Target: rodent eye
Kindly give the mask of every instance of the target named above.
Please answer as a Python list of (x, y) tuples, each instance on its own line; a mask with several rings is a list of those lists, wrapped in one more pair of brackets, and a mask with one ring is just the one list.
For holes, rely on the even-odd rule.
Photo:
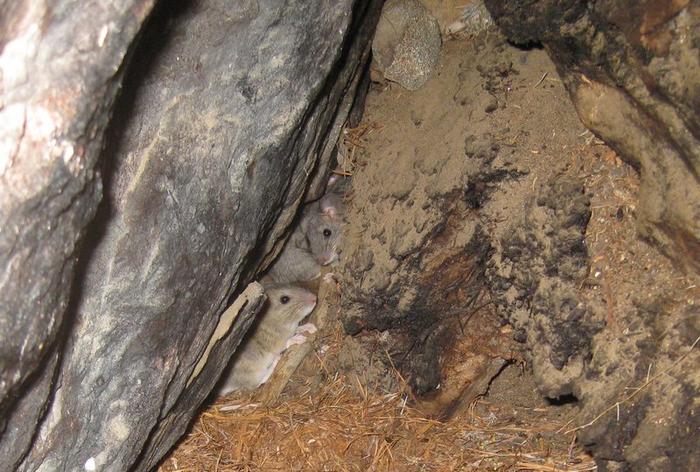
[(332, 233), (330, 229), (327, 228), (323, 230), (323, 234), (326, 238), (330, 237)]
[(283, 304), (287, 304), (290, 300), (289, 296), (285, 295), (284, 295), (280, 297), (280, 302)]

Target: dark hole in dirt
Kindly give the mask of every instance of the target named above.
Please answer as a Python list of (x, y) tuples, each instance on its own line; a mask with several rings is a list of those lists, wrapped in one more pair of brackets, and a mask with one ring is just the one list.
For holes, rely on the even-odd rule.
[(547, 398), (546, 400), (548, 404), (553, 406), (572, 405), (576, 404), (579, 400), (572, 394), (568, 394), (566, 395), (562, 395), (556, 398)]
[(519, 43), (513, 41), (507, 40), (508, 45), (523, 51), (540, 50), (544, 49), (542, 43), (534, 41)]

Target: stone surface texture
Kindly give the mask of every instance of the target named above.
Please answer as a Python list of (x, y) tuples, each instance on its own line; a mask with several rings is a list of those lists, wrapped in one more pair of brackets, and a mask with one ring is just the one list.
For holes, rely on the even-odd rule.
[(439, 25), (428, 9), (419, 0), (388, 0), (384, 6), (372, 45), (373, 59), (373, 68), (386, 79), (397, 83), (409, 90), (416, 90), (425, 83), (437, 67), (440, 53), (441, 38)]
[(103, 191), (96, 167), (111, 108), (118, 91), (128, 48), (152, 8), (153, 0), (129, 0), (121, 2), (59, 2), (19, 0), (0, 2), (0, 432), (4, 438), (0, 446), (0, 469), (8, 471), (26, 450), (45, 403), (58, 360), (55, 348), (58, 333), (70, 323), (65, 321), (75, 269), (78, 243), (94, 213)]
[(296, 2), (207, 0), (196, 2), (98, 2), (2, 2), (0, 138), (0, 218), (1, 295), (0, 332), (1, 470), (150, 470), (175, 442), (206, 397), (265, 296), (250, 292), (225, 334), (210, 343), (222, 312), (278, 250), (300, 203), (323, 192), (332, 149), (353, 100), (354, 91), (369, 54), (370, 41), (381, 7), (380, 1)]

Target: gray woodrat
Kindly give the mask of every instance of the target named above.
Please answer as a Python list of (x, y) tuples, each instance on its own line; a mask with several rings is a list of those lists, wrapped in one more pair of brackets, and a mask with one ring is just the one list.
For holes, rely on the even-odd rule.
[(333, 188), (318, 201), (307, 204), (302, 211), (302, 215), (298, 225), (294, 230), (281, 253), (267, 274), (267, 279), (279, 283), (289, 283), (311, 281), (320, 275), (321, 267), (331, 264), (337, 260), (339, 254), (345, 210), (341, 195), (335, 192)]
[(246, 391), (253, 390), (267, 381), (284, 351), (291, 345), (303, 343), (305, 339), (301, 331), (314, 331), (314, 328), (298, 325), (302, 320), (312, 312), (316, 304), (317, 298), (312, 292), (292, 285), (271, 285), (266, 288), (268, 301), (232, 358), (220, 381), (217, 391), (217, 395), (224, 395), (234, 391)]
[(331, 192), (324, 196), (312, 210), (302, 220), (300, 225), (306, 236), (311, 254), (323, 266), (328, 265), (337, 260), (339, 253), (339, 246), (342, 233), (342, 226), (344, 222), (344, 208), (341, 196)]
[(270, 281), (276, 283), (287, 283), (309, 281), (317, 278), (320, 274), (321, 266), (312, 255), (308, 247), (308, 242), (301, 225), (297, 227), (289, 238), (280, 254), (269, 270), (263, 281)]

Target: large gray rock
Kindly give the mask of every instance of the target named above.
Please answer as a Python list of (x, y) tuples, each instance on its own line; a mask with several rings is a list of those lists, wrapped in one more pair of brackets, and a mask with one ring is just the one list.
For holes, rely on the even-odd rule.
[[(134, 0), (118, 2), (59, 2), (18, 0), (0, 3), (0, 195), (0, 435), (25, 438), (8, 450), (4, 441), (0, 448), (0, 467), (21, 456), (27, 445), (32, 423), (38, 421), (58, 359), (54, 347), (57, 335), (65, 326), (64, 320), (74, 274), (77, 245), (101, 198), (102, 186), (95, 169), (112, 104), (121, 82), (123, 66), (128, 48), (151, 9), (153, 0)], [(9, 423), (13, 409), (30, 428), (22, 432)], [(20, 392), (31, 389), (32, 393), (19, 400)]]
[[(36, 371), (30, 382), (24, 382), (21, 400), (7, 404), (9, 426), (0, 441), (1, 470), (148, 470), (172, 446), (212, 387), (260, 303), (261, 295), (252, 294), (217, 342), (211, 340), (223, 309), (274, 255), (300, 203), (322, 191), (333, 146), (352, 101), (354, 89), (367, 56), (381, 1), (357, 1), (297, 3), (213, 0), (165, 5), (153, 14), (130, 63), (122, 97), (111, 111), (126, 49), (150, 9), (148, 1), (103, 9), (90, 3), (72, 7), (56, 4), (46, 30), (64, 34), (53, 42), (26, 35), (33, 28), (15, 29), (25, 48), (43, 46), (45, 60), (27, 74), (27, 88), (37, 94), (33, 79), (48, 88), (40, 103), (55, 97), (53, 112), (67, 131), (83, 139), (64, 139), (45, 123), (52, 113), (27, 114), (28, 127), (2, 125), (3, 143), (9, 150), (21, 136), (18, 158), (4, 161), (3, 177), (15, 185), (2, 194), (2, 326), (13, 343), (2, 342), (4, 395)], [(101, 157), (105, 197), (87, 234), (69, 305), (68, 293), (75, 272), (72, 253), (81, 231), (94, 215), (101, 191), (95, 173), (104, 127), (111, 112), (113, 117)], [(4, 113), (32, 98), (28, 93), (4, 98)], [(52, 352), (50, 343), (61, 326), (66, 339)], [(39, 77), (39, 69), (69, 69), (60, 76)], [(29, 8), (27, 22), (36, 23), (42, 16)], [(96, 43), (107, 58), (90, 51)], [(3, 10), (14, 16), (24, 10)]]

